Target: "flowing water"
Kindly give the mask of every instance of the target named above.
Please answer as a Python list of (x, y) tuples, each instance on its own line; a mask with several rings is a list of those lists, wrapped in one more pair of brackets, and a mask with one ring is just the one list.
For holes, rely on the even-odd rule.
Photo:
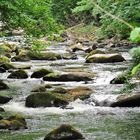
[[(62, 124), (71, 124), (82, 133), (87, 140), (139, 140), (140, 138), (139, 129), (140, 131), (140, 108), (115, 108), (99, 106), (95, 106), (94, 101), (101, 102), (105, 100), (112, 101), (118, 96), (118, 91), (120, 91), (123, 85), (112, 85), (108, 83), (112, 80), (116, 75), (125, 70), (129, 66), (129, 62), (131, 59), (126, 49), (121, 49), (121, 53), (127, 61), (119, 63), (93, 64), (85, 64), (84, 52), (77, 52), (78, 59), (74, 60), (67, 60), (45, 61), (16, 62), (13, 63), (16, 65), (30, 65), (32, 66), (30, 70), (27, 70), (29, 75), (31, 75), (32, 71), (37, 68), (42, 68), (42, 67), (54, 70), (55, 71), (72, 71), (79, 70), (94, 73), (96, 76), (92, 79), (94, 80), (87, 83), (83, 82), (45, 82), (40, 79), (33, 79), (29, 78), (25, 80), (19, 80), (7, 79), (8, 73), (1, 74), (1, 78), (10, 86), (10, 90), (6, 91), (1, 91), (1, 94), (7, 94), (13, 97), (13, 100), (6, 104), (1, 106), (7, 111), (14, 113), (12, 114), (19, 113), (25, 115), (27, 122), (28, 126), (28, 130), (16, 131), (0, 131), (0, 140), (42, 140), (49, 131), (53, 128), (57, 127)], [(33, 87), (42, 83), (54, 84), (57, 88), (58, 85), (62, 87), (69, 88), (77, 86), (85, 86), (91, 88), (93, 91), (93, 93), (89, 99), (85, 101), (77, 100), (69, 104), (74, 109), (63, 109), (54, 107), (40, 108), (25, 108), (25, 98), (32, 92), (30, 92)], [(49, 47), (47, 51), (53, 51), (59, 53), (67, 53), (67, 46), (60, 44), (58, 45)]]

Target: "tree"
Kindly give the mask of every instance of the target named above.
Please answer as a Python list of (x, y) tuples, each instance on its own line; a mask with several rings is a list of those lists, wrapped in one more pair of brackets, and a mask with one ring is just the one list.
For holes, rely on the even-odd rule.
[(57, 32), (58, 31), (60, 27), (55, 21), (52, 16), (50, 8), (51, 6), (51, 0), (11, 0), (1, 0), (0, 4), (0, 8), (1, 18), (0, 20), (4, 22), (6, 28), (10, 30), (14, 28), (20, 27), (24, 29), (25, 30), (27, 34), (32, 34), (30, 35), (37, 36), (44, 35), (53, 31)]
[[(117, 36), (121, 38), (125, 38), (129, 36), (131, 29), (123, 23), (111, 17), (108, 13), (125, 21), (129, 24), (133, 25), (134, 27), (136, 26), (140, 26), (139, 19), (140, 21), (140, 12), (139, 14), (140, 9), (140, 5), (139, 0), (117, 0), (99, 0), (101, 1), (93, 0), (80, 0), (82, 1), (78, 2), (78, 6), (74, 9), (74, 12), (79, 13), (83, 12), (84, 11), (88, 11), (94, 16), (100, 15), (100, 20), (101, 26), (99, 31), (103, 35), (107, 37), (110, 37)], [(104, 10), (101, 10), (102, 9)], [(104, 12), (105, 11), (107, 12)], [(94, 20), (93, 21), (94, 23)]]

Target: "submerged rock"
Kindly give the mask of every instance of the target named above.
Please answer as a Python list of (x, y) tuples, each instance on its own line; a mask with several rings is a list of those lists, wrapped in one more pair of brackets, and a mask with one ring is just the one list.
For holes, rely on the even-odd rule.
[(0, 129), (4, 129), (15, 130), (23, 129), (27, 129), (27, 124), (25, 118), (20, 115), (16, 114), (18, 115), (10, 116), (9, 118), (5, 119), (1, 119), (0, 122)]
[(132, 94), (124, 95), (120, 95), (117, 99), (117, 101), (112, 103), (110, 106), (113, 107), (140, 107), (140, 93), (136, 93), (138, 94)]
[(45, 140), (75, 140), (84, 139), (83, 135), (79, 132), (73, 127), (72, 126), (67, 124), (64, 124), (59, 127), (53, 130), (49, 133), (48, 133), (44, 139)]
[(41, 68), (43, 69), (39, 69), (32, 73), (31, 78), (39, 78), (43, 77), (48, 74), (51, 73), (52, 73), (52, 71), (47, 69)]
[(2, 81), (0, 79), (0, 90), (8, 89), (10, 88), (6, 85), (8, 84), (6, 84)]
[(0, 104), (4, 104), (9, 102), (12, 98), (11, 97), (3, 96), (0, 95)]
[(51, 73), (43, 77), (43, 80), (46, 81), (64, 81), (62, 82), (71, 81), (91, 81), (92, 80), (90, 75), (86, 73), (82, 72), (73, 72), (71, 73), (59, 74), (55, 73)]
[(119, 54), (95, 54), (90, 56), (86, 59), (86, 63), (106, 63), (121, 62), (126, 60)]
[(17, 79), (24, 79), (28, 78), (28, 74), (26, 73), (27, 72), (21, 69), (16, 71), (15, 71), (11, 73), (8, 77), (8, 78)]

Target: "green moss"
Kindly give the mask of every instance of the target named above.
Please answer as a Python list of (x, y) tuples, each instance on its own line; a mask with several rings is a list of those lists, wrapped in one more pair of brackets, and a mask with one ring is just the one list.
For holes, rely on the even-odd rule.
[(34, 72), (33, 73), (31, 76), (31, 78), (40, 78), (50, 73), (52, 73), (52, 71), (47, 69), (41, 68), (43, 69), (39, 69)]

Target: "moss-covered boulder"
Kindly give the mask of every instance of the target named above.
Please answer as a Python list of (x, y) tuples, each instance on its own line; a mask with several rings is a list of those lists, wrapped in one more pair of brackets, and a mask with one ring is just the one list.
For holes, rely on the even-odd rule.
[(23, 129), (27, 129), (27, 124), (25, 120), (25, 118), (20, 115), (15, 115), (13, 116), (8, 117), (10, 118), (5, 119), (1, 119), (0, 122), (0, 129), (4, 129), (15, 130)]
[(82, 100), (87, 99), (85, 98), (89, 98), (92, 93), (92, 90), (90, 88), (82, 86), (79, 86), (72, 89), (70, 89), (69, 88), (68, 93), (73, 96), (74, 100), (78, 98)]
[(128, 78), (129, 77), (125, 74), (121, 74), (119, 75), (110, 81), (110, 84), (122, 84), (126, 83), (126, 82)]
[(61, 55), (53, 52), (50, 52), (42, 53), (38, 51), (29, 51), (28, 53), (28, 57), (32, 60), (53, 60), (62, 59)]
[(8, 78), (15, 79), (24, 79), (28, 78), (28, 76), (27, 72), (21, 69), (16, 71), (15, 71), (11, 73), (8, 77)]
[(7, 44), (4, 44), (0, 45), (0, 51), (7, 52), (11, 52), (12, 51), (9, 45)]
[(9, 63), (0, 63), (0, 67), (6, 69), (4, 70), (15, 69), (15, 66), (13, 64)]
[(120, 95), (117, 99), (117, 100), (110, 105), (112, 107), (140, 107), (140, 93), (135, 94), (137, 93), (133, 94)]
[(92, 79), (90, 75), (86, 73), (82, 72), (73, 72), (71, 73), (60, 74), (56, 73), (51, 73), (43, 77), (43, 80), (46, 81), (60, 81), (64, 82), (69, 81), (91, 81)]
[(0, 67), (0, 73), (5, 73), (6, 71), (4, 68)]
[(44, 140), (77, 140), (84, 139), (83, 135), (75, 129), (75, 128), (68, 124), (64, 124), (59, 127), (53, 130), (45, 136)]
[(95, 54), (90, 56), (86, 59), (86, 63), (108, 63), (121, 62), (126, 60), (119, 54)]
[(31, 78), (39, 78), (43, 77), (48, 74), (51, 73), (52, 73), (52, 71), (47, 69), (41, 68), (43, 69), (39, 69), (32, 73)]
[(0, 59), (0, 63), (9, 63), (10, 61), (10, 59), (9, 58), (5, 56), (1, 56)]
[(86, 59), (91, 56), (97, 54), (105, 54), (105, 52), (100, 50), (92, 50), (91, 52), (87, 54)]
[(4, 83), (4, 82), (0, 80), (0, 90), (9, 89), (8, 85)]
[(59, 107), (65, 105), (67, 105), (71, 100), (72, 102), (72, 97), (70, 95), (62, 94), (51, 92), (45, 92), (47, 93), (42, 92), (40, 93), (36, 93), (29, 95), (26, 99), (26, 101), (25, 106), (28, 107), (34, 107), (32, 108), (41, 107), (53, 107), (51, 106)]
[(9, 102), (12, 98), (7, 96), (4, 96), (0, 95), (0, 104), (4, 104)]

